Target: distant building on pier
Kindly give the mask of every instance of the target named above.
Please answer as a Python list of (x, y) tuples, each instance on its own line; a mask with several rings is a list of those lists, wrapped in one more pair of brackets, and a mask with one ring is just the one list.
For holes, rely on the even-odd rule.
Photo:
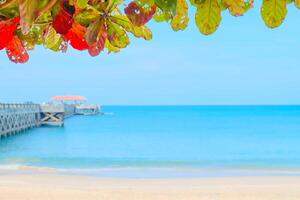
[(87, 98), (83, 96), (65, 95), (63, 96), (56, 96), (51, 98), (52, 101), (56, 102), (60, 102), (64, 104), (70, 104), (75, 106), (75, 114), (82, 115), (95, 115), (99, 113), (100, 111), (100, 106), (95, 104), (86, 104)]

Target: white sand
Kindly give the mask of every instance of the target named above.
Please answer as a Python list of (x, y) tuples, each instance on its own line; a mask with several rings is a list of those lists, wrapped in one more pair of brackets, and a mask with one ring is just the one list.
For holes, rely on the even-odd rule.
[(300, 177), (292, 177), (288, 176), (282, 177), (231, 177), (209, 178), (185, 179), (119, 179), (90, 177), (50, 174), (39, 174), (35, 173), (31, 175), (4, 175), (0, 175), (0, 200), (84, 200), (178, 200), (300, 200)]

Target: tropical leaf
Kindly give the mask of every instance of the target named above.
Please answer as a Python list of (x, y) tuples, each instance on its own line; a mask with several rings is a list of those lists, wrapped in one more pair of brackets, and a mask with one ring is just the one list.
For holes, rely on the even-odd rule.
[(29, 33), (30, 29), (31, 29), (34, 22), (38, 14), (38, 6), (39, 1), (37, 0), (19, 0), (20, 19), (21, 30), (23, 34), (25, 34)]
[(61, 7), (60, 11), (56, 17), (53, 22), (53, 26), (57, 33), (65, 35), (72, 27), (73, 21), (73, 15), (75, 11), (75, 10), (74, 6), (70, 5), (66, 2), (63, 2), (61, 6)]
[(44, 45), (49, 49), (53, 50), (54, 51), (58, 51), (62, 50), (61, 46), (63, 41), (63, 39), (59, 33), (58, 35), (54, 28), (50, 26), (47, 31), (45, 35), (45, 41)]
[[(174, 31), (183, 30), (187, 27), (189, 20), (189, 13), (187, 0), (128, 0), (128, 2), (123, 0), (0, 0), (0, 50), (6, 48), (8, 56), (14, 62), (26, 62), (29, 56), (26, 51), (34, 49), (35, 45), (42, 45), (54, 51), (66, 51), (69, 43), (74, 48), (78, 50), (87, 50), (91, 56), (97, 56), (106, 48), (109, 52), (118, 52), (130, 43), (128, 33), (134, 34), (133, 36), (147, 40), (152, 39), (152, 31), (145, 25), (152, 17), (158, 22), (165, 22), (169, 23)], [(254, 0), (190, 0), (191, 5), (196, 7), (195, 21), (200, 32), (206, 35), (214, 33), (220, 24), (222, 18), (221, 13), (228, 9), (232, 16), (239, 16), (243, 14), (253, 7)], [(300, 9), (300, 0), (263, 0), (263, 4), (261, 10), (261, 15), (267, 26), (273, 28), (279, 26), (284, 20), (287, 14), (287, 4), (293, 3)]]
[(120, 26), (125, 30), (128, 32), (132, 33), (134, 36), (139, 38), (141, 37), (145, 39), (146, 40), (151, 40), (152, 38), (152, 33), (150, 29), (148, 27), (144, 26), (134, 26), (131, 22), (126, 16), (122, 15), (118, 15), (110, 17), (110, 21), (115, 24)]
[(107, 25), (107, 37), (110, 43), (114, 46), (120, 48), (125, 48), (130, 42), (129, 38), (125, 30), (117, 25), (113, 23), (109, 22)]
[(118, 7), (116, 6), (119, 6), (122, 2), (123, 4), (124, 0), (108, 0), (110, 1), (106, 1), (108, 2), (108, 7), (107, 5), (106, 11), (111, 12), (116, 8)]
[(136, 25), (133, 29), (133, 32), (131, 32), (135, 35), (134, 36), (139, 38), (141, 37), (145, 39), (146, 40), (151, 40), (152, 38), (152, 32), (147, 26), (143, 26), (137, 27)]
[(11, 19), (19, 15), (19, 9), (17, 5), (13, 5), (15, 6), (8, 8), (0, 9), (0, 16), (4, 16), (3, 17)]
[(28, 61), (29, 57), (29, 56), (26, 50), (23, 45), (21, 40), (16, 36), (13, 37), (13, 38), (7, 46), (6, 48), (6, 52), (10, 60), (15, 63), (24, 63)]
[(229, 10), (231, 14), (231, 15), (236, 16), (242, 16), (244, 14), (245, 10), (245, 4), (244, 0), (224, 0), (223, 2)]
[(95, 11), (97, 10), (90, 9), (86, 9), (82, 11), (77, 15), (75, 17), (75, 21), (84, 26), (87, 26), (95, 21), (99, 18), (99, 12)]
[(142, 6), (147, 5), (151, 7), (151, 6), (155, 5), (154, 0), (135, 0), (135, 2)]
[(177, 9), (177, 0), (154, 0), (155, 3), (158, 8), (155, 15), (154, 14), (154, 19), (158, 22), (168, 21), (172, 19), (176, 14)]
[(180, 30), (184, 30), (187, 26), (189, 21), (188, 12), (188, 5), (186, 1), (187, 0), (177, 0), (177, 10), (176, 14), (172, 20), (171, 23), (172, 28), (176, 31)]
[(39, 0), (39, 9), (45, 7), (49, 2), (49, 0)]
[(104, 49), (107, 38), (107, 34), (106, 31), (101, 31), (99, 34), (99, 36), (98, 41), (94, 43), (94, 44), (89, 47), (88, 51), (90, 55), (94, 57), (94, 56), (98, 56), (103, 49)]
[(108, 53), (112, 53), (110, 52), (116, 53), (120, 51), (120, 48), (114, 46), (108, 41), (110, 40), (106, 40), (105, 44), (105, 48), (108, 50)]
[(174, 16), (176, 14), (177, 0), (154, 0), (155, 3), (161, 10), (166, 11), (172, 12)]
[(196, 7), (201, 3), (206, 0), (190, 0), (191, 5), (196, 6)]
[(92, 45), (98, 41), (98, 36), (100, 33), (101, 32), (106, 32), (106, 30), (104, 30), (104, 21), (103, 19), (99, 17), (94, 23), (91, 23), (87, 29), (86, 36), (85, 35), (86, 40), (89, 45)]
[(66, 35), (67, 42), (68, 41), (69, 41), (72, 47), (78, 50), (84, 50), (88, 49), (88, 45), (85, 39), (86, 29), (86, 28), (77, 23), (73, 23), (73, 25), (72, 27)]
[(77, 0), (77, 4), (79, 8), (83, 9), (86, 8), (89, 1), (90, 0)]
[(300, 9), (300, 0), (295, 0), (294, 3), (297, 8)]
[(208, 35), (214, 33), (217, 29), (220, 23), (222, 18), (221, 15), (221, 8), (219, 4), (218, 0), (204, 0), (197, 4), (197, 6), (198, 6), (195, 18), (197, 26), (198, 26), (200, 32), (206, 35)]
[(245, 13), (246, 12), (250, 9), (254, 7), (254, 0), (247, 0), (245, 3), (245, 7), (244, 5), (245, 9)]
[(16, 18), (3, 21), (0, 21), (0, 50), (4, 49), (10, 42), (13, 38), (16, 30), (17, 30), (17, 24), (19, 21), (19, 17)]
[(158, 8), (154, 16), (153, 15), (153, 19), (157, 22), (163, 22), (171, 20), (173, 16), (171, 12), (167, 12), (162, 10)]
[(283, 22), (287, 14), (287, 1), (285, 0), (263, 0), (263, 2), (261, 10), (261, 14), (263, 19), (265, 23), (268, 27), (273, 28), (280, 26)]
[(109, 18), (109, 19), (111, 22), (120, 26), (128, 32), (133, 32), (133, 25), (131, 21), (130, 21), (126, 15), (114, 15)]
[(142, 26), (145, 24), (152, 18), (156, 11), (156, 7), (154, 4), (152, 7), (148, 8), (144, 8), (136, 3), (137, 2), (131, 2), (125, 9), (125, 13), (130, 21), (131, 21), (133, 25), (138, 26)]
[(47, 31), (44, 31), (44, 27), (41, 27), (33, 26), (30, 32), (27, 34), (25, 35), (21, 33), (23, 32), (18, 32), (18, 36), (21, 41), (22, 39), (23, 45), (27, 50), (33, 50), (36, 44), (37, 45), (43, 45), (45, 41), (44, 38), (44, 33)]

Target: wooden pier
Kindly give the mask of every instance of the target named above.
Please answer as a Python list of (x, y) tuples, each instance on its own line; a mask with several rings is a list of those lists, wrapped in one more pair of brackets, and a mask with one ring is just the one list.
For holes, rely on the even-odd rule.
[(13, 135), (31, 128), (38, 127), (43, 125), (62, 126), (64, 125), (64, 119), (76, 115), (95, 115), (99, 113), (100, 109), (98, 105), (92, 104), (84, 104), (78, 103), (68, 104), (64, 102), (56, 103), (50, 102), (52, 103), (35, 104), (31, 103), (17, 104), (8, 104), (0, 103), (0, 138), (4, 138), (8, 136)]

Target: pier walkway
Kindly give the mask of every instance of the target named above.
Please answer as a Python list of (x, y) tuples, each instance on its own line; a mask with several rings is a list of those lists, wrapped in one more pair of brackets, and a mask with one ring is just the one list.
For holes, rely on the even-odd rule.
[(94, 115), (98, 114), (100, 109), (98, 105), (92, 104), (67, 104), (62, 102), (60, 103), (53, 103), (35, 104), (31, 103), (17, 104), (6, 104), (0, 103), (0, 139), (26, 130), (31, 128), (38, 127), (43, 125), (64, 126), (64, 119), (76, 115)]
[(40, 106), (37, 104), (26, 103), (24, 104), (0, 104), (0, 137), (6, 137), (26, 130), (30, 128), (37, 127), (40, 125)]

